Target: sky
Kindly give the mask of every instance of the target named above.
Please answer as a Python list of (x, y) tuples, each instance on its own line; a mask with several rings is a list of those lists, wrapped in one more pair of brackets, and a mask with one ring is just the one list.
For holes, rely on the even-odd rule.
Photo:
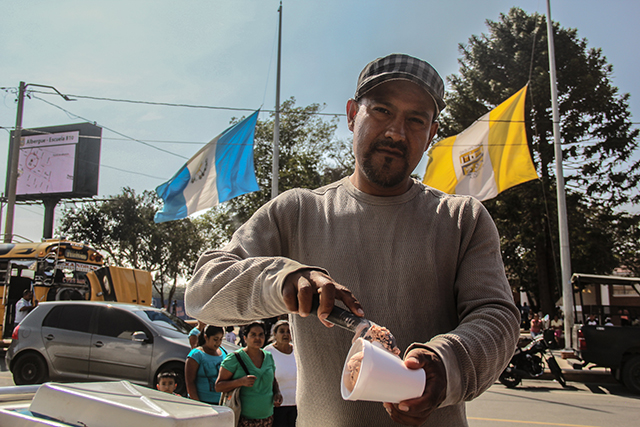
[[(0, 189), (5, 188), (9, 133), (16, 123), (18, 82), (55, 86), (62, 93), (79, 96), (68, 103), (59, 96), (36, 93), (24, 102), (23, 128), (34, 128), (90, 121), (103, 127), (99, 176), (98, 198), (120, 194), (123, 187), (130, 187), (140, 193), (166, 182), (199, 148), (227, 128), (232, 118), (248, 114), (244, 111), (163, 106), (88, 99), (81, 96), (215, 107), (273, 110), (275, 105), (278, 0), (188, 1), (149, 0), (103, 1), (69, 0), (20, 2), (0, 0), (0, 87), (9, 89), (0, 90)], [(458, 73), (459, 43), (466, 43), (471, 36), (487, 33), (486, 20), (496, 21), (513, 6), (546, 15), (546, 0), (447, 0), (283, 0), (281, 101), (295, 96), (296, 105), (325, 104), (324, 113), (344, 114), (347, 99), (353, 95), (359, 71), (371, 60), (397, 51), (428, 60), (445, 77)], [(579, 38), (587, 38), (589, 47), (601, 48), (609, 63), (613, 65), (613, 84), (629, 95), (633, 122), (640, 123), (640, 83), (637, 79), (640, 1), (553, 0), (551, 7), (551, 18), (565, 28), (577, 28)], [(14, 234), (36, 241), (41, 239), (45, 209), (40, 205), (16, 205)], [(336, 133), (336, 138), (350, 138), (343, 118)], [(59, 203), (55, 216), (58, 221), (64, 203)], [(261, 112), (260, 119), (268, 119), (268, 113)]]

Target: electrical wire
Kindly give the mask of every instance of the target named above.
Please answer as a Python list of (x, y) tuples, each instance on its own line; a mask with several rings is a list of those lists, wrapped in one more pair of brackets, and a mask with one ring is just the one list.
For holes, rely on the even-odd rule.
[[(256, 108), (227, 107), (221, 106), (215, 106), (191, 104), (148, 101), (115, 98), (99, 97), (85, 95), (65, 94), (67, 96), (73, 98), (125, 103), (161, 106), (175, 107), (199, 109), (222, 110), (228, 111), (251, 112), (255, 112)], [(310, 112), (309, 115), (334, 116), (341, 116), (346, 117), (345, 113)], [(50, 95), (57, 95), (57, 94), (50, 92), (34, 90), (29, 90), (29, 92)], [(261, 109), (261, 112), (275, 113), (275, 110)], [(0, 89), (8, 89), (6, 88), (0, 88)]]
[[(99, 126), (111, 132), (128, 139), (159, 151), (178, 157), (183, 159), (188, 160), (188, 158), (179, 154), (160, 148), (148, 143), (138, 139), (131, 137), (101, 124)], [(33, 99), (37, 99), (62, 111), (69, 115), (87, 122), (92, 122), (92, 121), (81, 116), (75, 114), (55, 104), (33, 95)], [(93, 123), (97, 125), (97, 122), (93, 121)]]
[[(190, 145), (205, 145), (209, 142), (195, 141), (186, 141), (164, 140), (144, 140), (144, 142), (151, 143), (179, 144)], [(123, 138), (109, 137), (89, 135), (79, 135), (80, 138), (91, 139), (107, 140), (118, 141), (130, 141), (130, 138)], [(47, 132), (32, 128), (22, 128), (22, 131), (26, 131), (32, 133), (38, 133), (45, 134), (49, 132)], [(15, 126), (4, 127), (6, 126), (0, 126), (0, 128), (10, 133), (11, 131), (15, 130)]]
[[(147, 143), (189, 145), (197, 145), (204, 146), (209, 142), (195, 141), (162, 140), (143, 140)], [(579, 146), (595, 145), (601, 143), (601, 140), (591, 139), (583, 139), (570, 142), (562, 142), (561, 145), (564, 146), (581, 145)], [(80, 135), (81, 138), (106, 140), (113, 141), (131, 141), (131, 137), (122, 138), (85, 135)], [(47, 133), (45, 132), (31, 128), (24, 128), (21, 130), (36, 133)], [(16, 128), (13, 126), (0, 126), (0, 128), (8, 132), (12, 131)], [(496, 146), (507, 146), (518, 145), (520, 144), (492, 144)], [(447, 138), (443, 138), (440, 142)]]
[(164, 181), (168, 180), (167, 179), (166, 177), (162, 178), (140, 172), (137, 172), (119, 168), (103, 164), (98, 165), (102, 167), (119, 171), (132, 174), (143, 176)]
[[(256, 108), (227, 107), (221, 106), (214, 106), (191, 104), (162, 102), (138, 100), (134, 100), (115, 98), (89, 96), (86, 95), (64, 94), (67, 96), (80, 99), (87, 99), (101, 101), (118, 102), (125, 103), (162, 106), (187, 108), (221, 110), (247, 112), (254, 112)], [(346, 117), (345, 113), (312, 112), (306, 114), (315, 115), (337, 117)], [(57, 93), (35, 90), (28, 90), (28, 92), (50, 95), (60, 96)], [(0, 90), (17, 90), (17, 88), (7, 87), (0, 87)], [(265, 109), (261, 109), (261, 112), (275, 113), (275, 110)], [(640, 124), (640, 122), (628, 122), (631, 124), (636, 125)], [(498, 120), (494, 120), (493, 122), (498, 122)], [(511, 122), (507, 120), (503, 120), (506, 122)]]
[(34, 215), (38, 215), (39, 216), (43, 214), (40, 212), (36, 212), (32, 210), (25, 207), (27, 205), (24, 205), (16, 203), (16, 208), (30, 213)]
[[(66, 94), (75, 98), (96, 100), (101, 101), (120, 102), (136, 104), (191, 108), (251, 112), (255, 109), (186, 104), (176, 103), (146, 101), (99, 97), (81, 95)], [(123, 138), (116, 138), (89, 136), (82, 136), (86, 138), (93, 138), (107, 140), (114, 140), (133, 141), (162, 152), (187, 160), (188, 158), (168, 150), (163, 149), (150, 143), (183, 144), (189, 144), (206, 145), (206, 142), (184, 141), (171, 141), (157, 140), (145, 141), (135, 138), (129, 136), (103, 125), (99, 125), (104, 129), (122, 137)], [(33, 95), (33, 98), (37, 99), (62, 111), (69, 116), (89, 122), (98, 123), (75, 114), (62, 107), (37, 96)], [(151, 178), (164, 180), (165, 179), (138, 172), (131, 171), (103, 164), (98, 166), (103, 166), (107, 168)], [(583, 144), (587, 143), (596, 144), (601, 141), (585, 140), (568, 143), (563, 143), (563, 145)], [(338, 117), (347, 115), (343, 114), (317, 112), (309, 114)], [(477, 121), (488, 122), (515, 122), (517, 121), (501, 120), (478, 119)], [(52, 95), (53, 93), (44, 91), (30, 90), (29, 93), (38, 93), (48, 95)], [(0, 89), (6, 92), (18, 90), (16, 88), (0, 87)], [(0, 126), (0, 128), (8, 132), (15, 128), (11, 127)], [(38, 132), (38, 130), (32, 129), (23, 129), (32, 132)], [(261, 110), (265, 112), (273, 112), (276, 110)], [(444, 145), (435, 144), (434, 146), (444, 147)], [(503, 146), (513, 145), (515, 144), (500, 144)], [(636, 122), (630, 122), (633, 124), (639, 124)], [(535, 35), (534, 37), (534, 48), (535, 46)]]

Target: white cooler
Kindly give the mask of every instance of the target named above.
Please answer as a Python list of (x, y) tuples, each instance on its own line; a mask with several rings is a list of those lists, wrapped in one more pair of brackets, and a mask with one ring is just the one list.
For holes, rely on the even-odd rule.
[(13, 427), (70, 426), (113, 427), (230, 427), (234, 427), (234, 415), (232, 410), (223, 406), (214, 406), (140, 386), (125, 381), (115, 382), (73, 383), (47, 383), (39, 387), (30, 405), (17, 405), (5, 404), (0, 407), (0, 426)]

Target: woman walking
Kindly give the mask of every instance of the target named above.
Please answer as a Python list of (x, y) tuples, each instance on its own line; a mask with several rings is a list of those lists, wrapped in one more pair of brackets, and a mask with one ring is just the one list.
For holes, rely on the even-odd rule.
[(221, 394), (215, 390), (215, 385), (221, 364), (227, 354), (221, 346), (224, 330), (220, 327), (209, 325), (204, 328), (201, 334), (204, 338), (204, 344), (195, 348), (188, 354), (185, 366), (185, 381), (188, 394), (191, 399), (198, 400), (206, 403), (218, 405), (220, 400)]
[(227, 392), (241, 386), (240, 399), (242, 406), (238, 427), (271, 427), (273, 422), (273, 409), (283, 402), (275, 376), (275, 366), (272, 354), (261, 349), (265, 340), (266, 330), (263, 322), (253, 322), (243, 328), (246, 342), (246, 347), (228, 355), (222, 363), (215, 389), (219, 392)]
[(274, 418), (273, 427), (296, 427), (297, 410), (295, 397), (296, 393), (297, 368), (291, 336), (290, 327), (287, 320), (280, 320), (273, 325), (271, 335), (272, 343), (265, 347), (265, 350), (270, 352), (273, 356), (276, 368), (276, 377), (283, 399), (281, 406), (274, 408)]

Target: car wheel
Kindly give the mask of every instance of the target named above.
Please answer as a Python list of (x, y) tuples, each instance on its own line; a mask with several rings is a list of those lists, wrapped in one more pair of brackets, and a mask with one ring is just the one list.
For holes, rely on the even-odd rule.
[(41, 384), (47, 381), (48, 371), (46, 362), (43, 357), (36, 353), (29, 353), (22, 355), (16, 360), (12, 372), (15, 385)]
[(164, 365), (159, 369), (155, 376), (154, 381), (154, 389), (157, 384), (157, 379), (159, 374), (165, 372), (172, 372), (176, 374), (177, 386), (174, 392), (182, 396), (186, 397), (187, 393), (184, 373), (185, 369), (185, 364), (178, 362), (172, 362)]
[(622, 369), (622, 378), (625, 386), (630, 390), (636, 393), (640, 393), (640, 355), (636, 355), (625, 362), (625, 363)]

